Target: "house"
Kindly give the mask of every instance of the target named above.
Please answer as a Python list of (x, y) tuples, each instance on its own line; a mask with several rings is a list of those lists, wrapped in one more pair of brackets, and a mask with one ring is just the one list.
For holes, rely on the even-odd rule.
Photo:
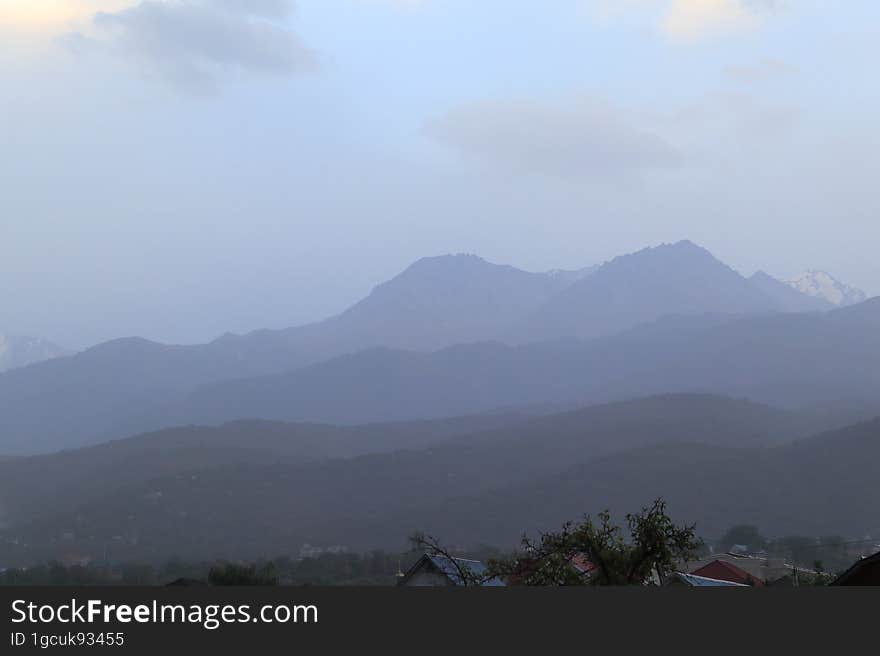
[(880, 586), (880, 552), (871, 556), (862, 558), (830, 584), (834, 586)]
[(758, 587), (762, 587), (765, 585), (764, 581), (752, 574), (738, 567), (732, 563), (724, 560), (715, 560), (689, 573), (691, 574), (700, 577)]
[(400, 579), (397, 585), (407, 587), (437, 587), (472, 585), (472, 581), (479, 581), (479, 585), (492, 587), (505, 586), (504, 582), (496, 578), (485, 581), (482, 580), (487, 572), (487, 566), (480, 561), (457, 558), (450, 558), (445, 556), (424, 554)]
[(599, 568), (584, 554), (579, 553), (572, 557), (570, 562), (575, 571), (586, 579), (591, 578)]
[(757, 580), (770, 584), (788, 577), (792, 581), (796, 572), (799, 578), (802, 575), (809, 577), (817, 575), (814, 571), (788, 563), (785, 559), (766, 555), (746, 555), (728, 552), (728, 553), (715, 554), (699, 560), (680, 564), (680, 570), (689, 573), (695, 573), (700, 569), (716, 561), (725, 562), (747, 573)]
[(751, 587), (742, 583), (738, 583), (726, 580), (716, 579), (680, 572), (676, 572), (665, 581), (664, 586), (669, 587)]

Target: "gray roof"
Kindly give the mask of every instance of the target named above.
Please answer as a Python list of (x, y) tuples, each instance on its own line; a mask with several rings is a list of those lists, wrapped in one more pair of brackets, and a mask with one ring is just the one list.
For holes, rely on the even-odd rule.
[(678, 578), (684, 584), (694, 587), (750, 587), (743, 584), (722, 580), (709, 578), (686, 573), (677, 572), (674, 576)]
[[(489, 568), (481, 561), (456, 558), (454, 560), (440, 555), (432, 555), (426, 554), (426, 558), (439, 570), (449, 578), (454, 585), (463, 585), (462, 579), (459, 569), (465, 570), (477, 578), (483, 578)], [(493, 587), (504, 586), (504, 582), (497, 578), (491, 578), (480, 585)]]

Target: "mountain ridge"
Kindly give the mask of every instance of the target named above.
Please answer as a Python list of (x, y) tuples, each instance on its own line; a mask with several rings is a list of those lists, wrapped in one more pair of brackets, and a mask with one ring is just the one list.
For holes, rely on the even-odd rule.
[[(193, 558), (250, 558), (291, 552), (300, 544), (343, 544), (355, 549), (402, 546), (414, 530), (426, 530), (451, 543), (513, 546), (523, 532), (557, 528), (560, 522), (609, 508), (619, 517), (663, 495), (677, 520), (697, 522), (701, 535), (715, 535), (739, 521), (791, 533), (860, 535), (879, 524), (875, 465), (880, 447), (880, 419), (807, 437), (808, 424), (795, 414), (739, 400), (701, 395), (665, 395), (538, 418), (527, 418), (472, 434), (448, 434), (426, 445), (424, 432), (408, 449), (316, 460), (308, 451), (336, 431), (331, 427), (281, 426), (180, 429), (82, 451), (29, 458), (0, 465), (0, 509), (7, 510), (0, 551), (6, 562), (45, 561), (70, 548), (90, 553), (112, 543), (116, 558), (161, 562), (171, 555)], [(225, 452), (240, 431), (256, 431), (251, 456)], [(126, 459), (142, 469), (129, 475), (98, 475)], [(45, 481), (55, 469), (64, 472), (68, 482), (61, 493)], [(363, 427), (342, 432), (352, 437), (379, 434), (388, 427)], [(179, 449), (195, 445), (203, 450), (201, 462)], [(394, 439), (404, 446), (411, 427), (403, 427)], [(90, 461), (100, 451), (104, 460), (94, 470)], [(11, 504), (9, 499), (30, 499), (30, 506)], [(48, 493), (57, 503), (39, 502)], [(8, 475), (4, 467), (15, 467), (18, 475)], [(167, 451), (169, 438), (179, 446)]]
[(608, 335), (671, 314), (697, 314), (724, 312), (735, 314), (771, 312), (781, 309), (771, 298), (705, 249), (687, 240), (665, 244), (618, 257), (606, 263), (590, 276), (576, 282), (549, 301), (525, 321), (517, 341), (522, 342), (543, 340), (571, 336), (586, 338)]
[[(501, 345), (488, 346), (489, 340), (522, 346), (532, 341), (614, 336), (671, 316), (687, 316), (678, 323), (693, 333), (705, 317), (771, 314), (781, 306), (704, 249), (690, 242), (679, 242), (623, 256), (599, 267), (565, 272), (530, 273), (471, 255), (438, 256), (419, 260), (346, 311), (323, 322), (283, 330), (224, 336), (210, 343), (190, 346), (166, 345), (135, 338), (117, 339), (77, 354), (0, 374), (0, 452), (29, 453), (69, 447), (204, 418), (208, 423), (247, 416), (287, 420), (313, 419), (347, 423), (367, 420), (414, 419), (481, 412), (496, 407), (589, 400), (601, 401), (663, 390), (641, 385), (600, 395), (598, 378), (572, 387), (573, 374), (552, 345), (515, 353), (506, 364)], [(264, 400), (255, 405), (243, 401), (270, 376), (293, 376), (307, 370), (329, 386), (316, 408), (333, 401), (333, 388), (350, 389), (353, 395), (337, 416), (323, 411), (310, 418), (266, 409), (272, 399), (277, 409), (292, 405), (281, 389), (264, 389)], [(363, 395), (370, 382), (365, 372), (396, 377), (397, 386), (424, 386), (423, 377), (435, 375), (460, 389), (445, 391), (450, 400), (416, 401), (406, 416), (352, 412), (354, 403), (373, 399), (382, 407), (381, 389)], [(220, 412), (192, 416), (183, 408), (193, 398), (205, 399), (204, 388), (233, 381), (246, 387), (241, 394), (231, 394)], [(562, 397), (543, 395), (521, 380), (519, 392), (510, 377), (529, 378), (534, 375)], [(486, 365), (472, 380), (456, 380), (469, 357)], [(343, 356), (365, 365), (362, 372), (345, 371)], [(337, 386), (326, 381), (334, 370), (352, 380)], [(672, 391), (723, 391), (696, 383)], [(563, 380), (544, 379), (547, 367), (558, 367)], [(489, 399), (486, 385), (509, 391)], [(603, 377), (611, 374), (607, 357)], [(430, 354), (450, 348), (441, 358)], [(309, 368), (323, 364), (323, 374)], [(362, 388), (356, 391), (350, 383), (359, 381)], [(228, 416), (235, 407), (243, 414)], [(551, 361), (541, 362), (546, 350)], [(474, 398), (469, 405), (465, 390)]]

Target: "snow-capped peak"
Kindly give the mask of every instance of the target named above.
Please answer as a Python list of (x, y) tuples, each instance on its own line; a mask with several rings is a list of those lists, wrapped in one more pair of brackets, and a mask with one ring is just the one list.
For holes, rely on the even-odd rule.
[(787, 284), (800, 292), (813, 297), (822, 298), (833, 304), (841, 307), (861, 303), (867, 299), (865, 292), (842, 283), (826, 272), (814, 270), (810, 270), (801, 274), (792, 280), (787, 281)]
[(69, 354), (66, 350), (42, 338), (18, 337), (0, 334), (0, 373), (12, 369), (26, 366)]

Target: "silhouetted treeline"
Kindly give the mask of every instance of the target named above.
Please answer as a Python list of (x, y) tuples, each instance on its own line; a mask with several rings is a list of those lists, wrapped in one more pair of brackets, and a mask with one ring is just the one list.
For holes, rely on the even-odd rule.
[(757, 527), (750, 525), (739, 525), (731, 527), (718, 541), (716, 547), (720, 551), (736, 550), (745, 547), (749, 553), (764, 552), (821, 572), (837, 572), (845, 570), (866, 549), (871, 549), (875, 540), (850, 540), (838, 535), (811, 537), (795, 535), (772, 539), (763, 536)]
[[(399, 568), (406, 569), (416, 558), (415, 554), (375, 551), (365, 554), (325, 554), (314, 558), (298, 559), (283, 557), (250, 563), (230, 562), (202, 562), (196, 563), (172, 560), (158, 567), (145, 564), (129, 563), (109, 566), (98, 564), (68, 566), (55, 562), (24, 569), (10, 569), (0, 573), (0, 585), (48, 586), (95, 586), (108, 585), (159, 586), (182, 581), (192, 583), (201, 582), (212, 585), (252, 585), (389, 586), (395, 584)], [(475, 553), (468, 553), (470, 557), (486, 557), (497, 552), (488, 548)]]
[[(209, 561), (195, 562), (173, 559), (159, 566), (141, 563), (70, 565), (54, 562), (27, 568), (11, 568), (0, 572), (0, 586), (160, 586), (172, 584), (328, 586), (390, 586), (396, 584), (399, 572), (405, 572), (421, 554), (411, 550), (401, 553), (377, 550), (367, 553), (327, 553), (316, 557), (297, 559), (286, 556), (249, 562)], [(755, 526), (739, 525), (730, 528), (720, 539), (706, 542), (696, 555), (706, 557), (710, 543), (717, 553), (739, 546), (746, 546), (752, 552), (759, 551), (795, 562), (798, 566), (830, 573), (840, 572), (848, 568), (863, 550), (864, 545), (838, 536), (815, 537), (791, 536), (774, 539), (765, 538)], [(456, 556), (489, 562), (504, 554), (498, 549), (488, 545), (469, 549), (455, 548)]]

